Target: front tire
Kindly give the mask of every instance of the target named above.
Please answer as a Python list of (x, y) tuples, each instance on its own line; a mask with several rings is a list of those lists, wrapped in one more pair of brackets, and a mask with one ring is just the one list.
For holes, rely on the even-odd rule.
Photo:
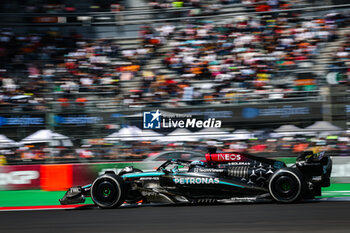
[(274, 200), (281, 203), (290, 203), (295, 202), (301, 199), (305, 190), (305, 185), (306, 185), (301, 173), (297, 170), (292, 168), (282, 168), (272, 175), (269, 182), (269, 191)]
[(107, 173), (95, 179), (92, 185), (91, 190), (91, 198), (95, 204), (102, 208), (116, 208), (120, 206), (125, 201), (126, 193), (126, 189), (124, 181), (122, 178), (114, 174)]

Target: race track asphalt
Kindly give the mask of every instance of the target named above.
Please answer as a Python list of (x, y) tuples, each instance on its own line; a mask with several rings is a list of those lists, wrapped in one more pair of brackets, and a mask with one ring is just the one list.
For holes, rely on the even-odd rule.
[(0, 212), (0, 232), (12, 233), (17, 232), (43, 233), (90, 232), (102, 233), (107, 232), (175, 232), (179, 233), (194, 232), (308, 232), (326, 233), (350, 232), (350, 202), (320, 202), (318, 203), (284, 204), (236, 204), (201, 206), (169, 206), (129, 207), (111, 210), (104, 210), (94, 207), (71, 210), (60, 210), (9, 212)]

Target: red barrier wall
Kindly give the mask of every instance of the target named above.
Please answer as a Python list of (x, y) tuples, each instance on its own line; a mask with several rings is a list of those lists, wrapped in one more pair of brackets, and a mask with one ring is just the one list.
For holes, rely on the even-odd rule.
[(43, 190), (50, 191), (55, 191), (66, 190), (70, 187), (72, 186), (72, 165), (68, 164), (62, 164), (58, 165), (41, 165), (40, 170), (40, 185)]
[(0, 167), (0, 190), (16, 190), (35, 189), (39, 189), (40, 187), (40, 165), (17, 165), (15, 166), (4, 166)]

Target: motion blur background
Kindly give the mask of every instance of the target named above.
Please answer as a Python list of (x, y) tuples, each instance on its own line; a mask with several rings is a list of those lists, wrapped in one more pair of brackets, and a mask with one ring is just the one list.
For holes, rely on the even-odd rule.
[[(9, 165), (142, 160), (148, 158), (159, 160), (174, 158), (190, 159), (194, 156), (188, 151), (196, 151), (203, 155), (209, 145), (216, 145), (221, 152), (238, 151), (273, 157), (295, 156), (305, 150), (327, 150), (334, 156), (348, 156), (350, 149), (349, 135), (350, 104), (349, 99), (350, 63), (350, 5), (345, 1), (270, 0), (266, 1), (252, 0), (195, 0), (181, 1), (159, 0), (91, 0), (76, 1), (66, 0), (14, 0), (0, 3), (0, 152), (2, 165)], [(142, 129), (142, 112), (156, 109), (169, 113), (184, 113), (200, 119), (214, 118), (223, 122), (221, 129), (164, 129), (151, 131)], [(163, 150), (177, 150), (182, 152), (157, 155)]]

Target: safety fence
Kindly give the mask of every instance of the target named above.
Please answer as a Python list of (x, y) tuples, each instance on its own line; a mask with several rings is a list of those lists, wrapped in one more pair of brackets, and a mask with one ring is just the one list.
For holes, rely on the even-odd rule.
[[(121, 110), (113, 108), (102, 102), (97, 106), (93, 108), (86, 108), (85, 106), (75, 106), (81, 109), (70, 107), (72, 106), (58, 108), (55, 112), (50, 111), (44, 112), (15, 112), (0, 113), (1, 124), (0, 125), (2, 133), (11, 138), (23, 138), (36, 130), (46, 128), (59, 131), (72, 137), (83, 134), (88, 138), (96, 137), (97, 134), (106, 137), (110, 132), (105, 132), (106, 126), (111, 125), (134, 125), (140, 128), (143, 126), (143, 112), (155, 111), (157, 109), (164, 113), (179, 114), (185, 114), (200, 119), (206, 120), (209, 118), (214, 118), (223, 122), (221, 127), (236, 128), (244, 123), (246, 128), (253, 126), (272, 124), (295, 124), (295, 122), (301, 122), (309, 125), (323, 119), (323, 101), (307, 101), (304, 96), (304, 101), (284, 102), (275, 102), (263, 103), (260, 99), (260, 102), (221, 104), (214, 105), (196, 104), (185, 106), (170, 106), (166, 107), (154, 105), (152, 106), (140, 106)], [(336, 105), (338, 112), (345, 115), (349, 104)], [(89, 131), (96, 129), (96, 132)], [(91, 112), (87, 111), (91, 109)]]
[[(24, 26), (85, 26), (132, 25), (171, 22), (176, 22), (186, 20), (218, 20), (227, 19), (234, 16), (261, 15), (264, 14), (278, 13), (301, 12), (310, 14), (310, 16), (315, 15), (314, 11), (321, 13), (327, 13), (335, 9), (341, 11), (350, 7), (350, 4), (334, 5), (311, 6), (299, 5), (293, 9), (259, 12), (254, 11), (253, 7), (243, 4), (233, 4), (228, 7), (226, 7), (222, 10), (215, 11), (196, 16), (187, 16), (187, 12), (192, 9), (187, 7), (162, 10), (121, 11), (115, 12), (97, 12), (57, 13), (43, 13), (39, 14), (19, 13), (0, 13), (0, 25), (9, 27)], [(156, 15), (166, 15), (166, 18), (157, 18)], [(150, 17), (145, 17), (146, 15)]]

